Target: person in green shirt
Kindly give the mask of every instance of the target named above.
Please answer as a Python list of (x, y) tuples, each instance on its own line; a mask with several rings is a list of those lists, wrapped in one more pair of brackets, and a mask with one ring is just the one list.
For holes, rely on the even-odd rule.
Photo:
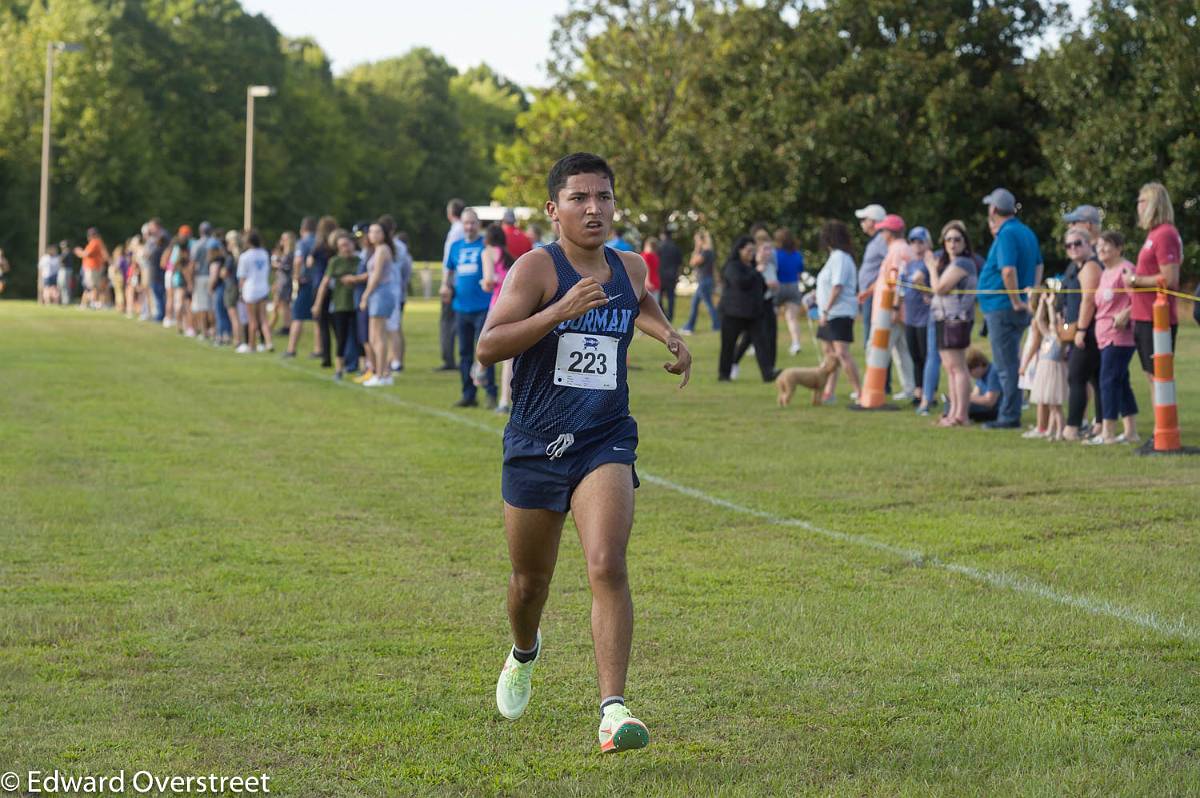
[(349, 342), (350, 331), (355, 323), (354, 286), (343, 282), (340, 278), (346, 275), (353, 276), (357, 270), (358, 263), (353, 240), (348, 232), (339, 229), (335, 234), (337, 253), (329, 262), (324, 276), (318, 288), (316, 299), (312, 308), (313, 318), (317, 319), (326, 311), (328, 292), (332, 291), (332, 323), (336, 339), (335, 356), (335, 379), (341, 380), (344, 376), (345, 350)]

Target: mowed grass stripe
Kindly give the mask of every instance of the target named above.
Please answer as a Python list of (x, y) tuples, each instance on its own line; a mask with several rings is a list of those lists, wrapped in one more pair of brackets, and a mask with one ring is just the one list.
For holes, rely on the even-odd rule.
[[(595, 753), (595, 702), (586, 577), (577, 541), (566, 535), (545, 622), (548, 647), (528, 716), (516, 725), (497, 719), (490, 698), (507, 635), (502, 592), (507, 569), (499, 516), (499, 418), (463, 413), (493, 432), (444, 424), (406, 408), (360, 399), (257, 357), (239, 358), (111, 317), (0, 306), (2, 464), (20, 526), (0, 530), (0, 725), (0, 764), (102, 773), (121, 767), (229, 773), (267, 769), (281, 795), (497, 794), (608, 795), (631, 788), (654, 795), (759, 794), (1190, 794), (1197, 779), (1196, 644), (1038, 602), (911, 561), (803, 534), (656, 488), (641, 491), (630, 563), (638, 619), (629, 693), (655, 737), (644, 756), (603, 760)], [(877, 444), (891, 436), (906, 443), (891, 453), (904, 467), (938, 449), (958, 457), (984, 435), (938, 436), (895, 414), (840, 425), (846, 411), (775, 410), (771, 388), (747, 382), (717, 386), (707, 368), (681, 397), (659, 367), (658, 347), (637, 345), (633, 396), (648, 469), (782, 517), (811, 518), (905, 548), (1012, 558), (1015, 572), (1041, 569), (1135, 605), (1194, 564), (1191, 533), (1169, 501), (1153, 537), (1105, 526), (1104, 539), (1140, 554), (1141, 579), (1131, 580), (1086, 549), (1086, 535), (1031, 539), (1008, 533), (1026, 518), (1017, 508), (1046, 496), (1034, 448), (989, 438), (1014, 467), (981, 483), (1007, 498), (956, 503), (954, 518), (979, 520), (964, 534), (918, 496), (896, 493)], [(410, 365), (393, 395), (456, 416), (457, 376), (434, 374), (436, 305), (410, 315)], [(1116, 477), (1134, 461), (1103, 452), (1079, 478)], [(968, 462), (928, 503), (942, 502), (981, 473)], [(1092, 497), (1093, 513), (1121, 520), (1124, 495)], [(692, 342), (710, 368), (716, 339), (704, 333)], [(857, 500), (838, 493), (852, 479), (868, 486)], [(1165, 478), (1148, 471), (1136, 477), (1166, 494)], [(32, 376), (68, 363), (51, 385)], [(27, 337), (25, 316), (52, 320)], [(192, 415), (217, 402), (220, 420)], [(16, 404), (27, 410), (18, 425), (7, 411)], [(863, 518), (842, 524), (855, 506)]]
[[(1182, 617), (1174, 620), (1162, 619), (1154, 614), (1124, 606), (1102, 597), (1078, 596), (1059, 591), (1018, 574), (995, 573), (966, 564), (945, 561), (914, 549), (904, 549), (869, 537), (830, 530), (803, 519), (787, 518), (711, 495), (639, 469), (639, 474), (644, 481), (685, 496), (736, 513), (761, 519), (773, 525), (797, 528), (838, 542), (877, 550), (910, 562), (942, 569), (976, 581), (1068, 607), (1134, 624), (1162, 634), (1200, 641), (1200, 630)], [(504, 430), (458, 414), (433, 408), (404, 400), (391, 393), (368, 391), (372, 397), (455, 424), (502, 436)], [(318, 379), (332, 381), (329, 377), (281, 360), (282, 365)], [(343, 387), (353, 390), (365, 390), (351, 384), (341, 383)]]

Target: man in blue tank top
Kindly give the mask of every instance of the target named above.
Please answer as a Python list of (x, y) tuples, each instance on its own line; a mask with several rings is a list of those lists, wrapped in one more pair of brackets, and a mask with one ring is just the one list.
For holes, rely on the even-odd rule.
[(691, 354), (645, 288), (646, 266), (640, 255), (606, 248), (615, 211), (614, 174), (603, 159), (588, 153), (575, 153), (558, 160), (549, 174), (546, 213), (562, 231), (558, 242), (523, 255), (508, 272), (498, 301), (488, 315), (476, 354), (485, 367), (514, 357), (512, 414), (505, 433), (502, 478), (506, 531), (512, 568), (506, 600), (514, 641), (496, 687), (497, 707), (506, 718), (516, 719), (524, 712), (531, 694), (531, 676), (543, 643), (539, 624), (556, 561), (560, 537), (567, 511), (573, 516), (586, 558), (592, 597), (592, 628), (599, 683), (601, 752), (612, 752), (644, 747), (650, 739), (645, 724), (632, 716), (623, 698), (632, 638), (633, 610), (624, 558), (633, 520), (637, 426), (629, 414), (626, 355), (635, 328), (664, 343), (675, 360), (663, 368), (682, 377), (681, 389), (690, 378)]

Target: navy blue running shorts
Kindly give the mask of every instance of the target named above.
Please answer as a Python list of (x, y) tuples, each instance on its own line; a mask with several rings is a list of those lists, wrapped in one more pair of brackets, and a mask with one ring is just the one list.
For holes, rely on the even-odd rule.
[[(504, 432), (504, 452), (502, 472), (502, 495), (506, 503), (520, 509), (545, 509), (557, 512), (569, 512), (572, 493), (586, 476), (600, 466), (609, 463), (635, 464), (638, 440), (637, 425), (632, 417), (627, 416), (601, 426), (554, 438), (516, 428), (510, 423)], [(641, 485), (634, 468), (633, 482), (635, 489)]]

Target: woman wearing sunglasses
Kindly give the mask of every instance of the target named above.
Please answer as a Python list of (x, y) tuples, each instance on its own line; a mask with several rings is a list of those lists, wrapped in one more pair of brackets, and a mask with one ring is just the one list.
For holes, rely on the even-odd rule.
[(1094, 331), (1095, 305), (1095, 293), (1099, 285), (1102, 270), (1086, 231), (1073, 225), (1064, 238), (1064, 246), (1070, 262), (1062, 280), (1063, 295), (1065, 300), (1063, 310), (1064, 336), (1069, 335), (1071, 346), (1068, 356), (1068, 412), (1062, 436), (1063, 440), (1079, 440), (1088, 402), (1089, 384), (1095, 400), (1095, 417), (1101, 418), (1099, 374), (1100, 370), (1100, 352)]
[(969, 412), (971, 389), (971, 379), (966, 362), (966, 353), (970, 340), (970, 331), (974, 318), (975, 297), (973, 293), (950, 293), (954, 291), (972, 292), (977, 288), (978, 272), (975, 260), (971, 256), (971, 249), (965, 226), (961, 221), (952, 220), (942, 228), (941, 239), (944, 249), (938, 253), (929, 252), (926, 256), (926, 264), (930, 274), (930, 284), (935, 294), (931, 308), (936, 330), (938, 351), (948, 375), (949, 412), (936, 424), (948, 427), (970, 425)]

